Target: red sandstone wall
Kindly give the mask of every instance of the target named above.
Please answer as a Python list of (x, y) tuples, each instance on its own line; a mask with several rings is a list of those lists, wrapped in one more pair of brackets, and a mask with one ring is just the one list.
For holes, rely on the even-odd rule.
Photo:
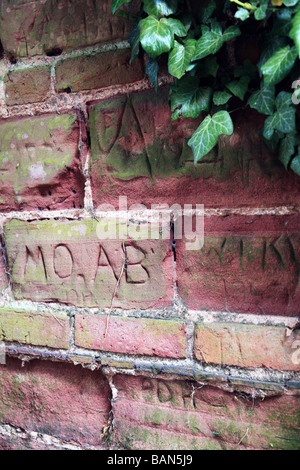
[[(104, 449), (299, 449), (299, 386), (300, 382), (299, 289), (300, 232), (299, 213), (299, 177), (285, 170), (258, 137), (263, 119), (253, 111), (235, 117), (235, 134), (221, 138), (219, 145), (194, 167), (192, 153), (186, 142), (199, 123), (192, 120), (171, 121), (167, 91), (172, 77), (161, 75), (157, 95), (145, 77), (143, 56), (129, 66), (130, 51), (128, 40), (131, 25), (124, 19), (112, 17), (110, 2), (50, 0), (40, 1), (2, 0), (0, 8), (0, 38), (4, 51), (0, 63), (0, 211), (1, 236), (0, 265), (0, 338), (5, 346), (6, 364), (0, 365), (0, 449), (67, 449), (91, 448)], [(174, 239), (173, 224), (180, 223), (175, 205), (204, 204), (204, 246), (199, 250), (186, 250), (187, 238)], [(123, 237), (117, 240), (100, 240), (99, 227), (115, 207)], [(127, 205), (144, 204), (133, 216), (119, 211), (120, 196), (127, 198)], [(152, 204), (167, 205), (171, 210), (159, 227)], [(159, 236), (136, 240), (136, 233), (153, 229)], [(115, 227), (110, 217), (108, 227)]]

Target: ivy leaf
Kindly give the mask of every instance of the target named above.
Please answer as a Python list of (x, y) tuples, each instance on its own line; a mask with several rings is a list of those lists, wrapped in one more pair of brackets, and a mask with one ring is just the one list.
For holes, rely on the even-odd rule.
[(212, 116), (208, 115), (203, 121), (191, 138), (189, 139), (188, 144), (192, 149), (194, 154), (194, 162), (195, 164), (217, 144), (219, 135), (231, 135), (233, 132), (233, 124), (230, 116), (227, 111), (220, 111)]
[(265, 19), (267, 11), (268, 5), (268, 0), (261, 0), (260, 2), (260, 6), (255, 10), (254, 15), (255, 19), (259, 21)]
[(300, 145), (298, 148), (298, 152), (297, 156), (293, 158), (290, 165), (290, 169), (294, 171), (296, 174), (300, 176)]
[(204, 111), (208, 112), (211, 106), (212, 88), (199, 88), (199, 79), (196, 77), (186, 76), (171, 86), (170, 95), (170, 104), (172, 113), (172, 120), (174, 120), (182, 117), (189, 118), (187, 117), (197, 118), (203, 110)]
[(267, 139), (271, 138), (275, 130), (285, 133), (291, 133), (295, 131), (296, 123), (295, 118), (296, 108), (292, 104), (291, 97), (293, 96), (289, 93), (283, 91), (278, 94), (275, 101), (276, 105), (276, 112), (265, 120), (263, 132), (263, 136)]
[(296, 5), (298, 2), (298, 0), (283, 0), (283, 4), (286, 6), (290, 7)]
[(167, 25), (169, 28), (173, 33), (173, 35), (177, 35), (179, 37), (183, 37), (187, 35), (187, 31), (185, 27), (181, 21), (177, 19), (171, 18), (164, 18), (159, 21), (163, 24)]
[(296, 47), (292, 47), (288, 46), (281, 48), (275, 52), (272, 56), (261, 68), (264, 77), (264, 81), (266, 85), (275, 85), (284, 79), (288, 74), (291, 70), (295, 62), (297, 55)]
[(195, 54), (193, 60), (201, 59), (211, 54), (215, 54), (222, 46), (225, 42), (232, 39), (240, 34), (240, 29), (234, 26), (230, 26), (222, 35), (222, 30), (220, 25), (213, 23), (211, 29), (207, 26), (202, 26), (202, 35), (199, 39), (196, 44)]
[(274, 22), (272, 30), (272, 34), (275, 34), (281, 36), (289, 36), (290, 31), (292, 26), (292, 13), (290, 9), (286, 8), (278, 11), (274, 20)]
[(169, 54), (168, 65), (168, 70), (170, 74), (179, 79), (183, 77), (190, 63), (194, 53), (196, 40), (190, 39), (181, 44), (175, 40), (174, 47)]
[(231, 26), (225, 30), (223, 34), (222, 41), (224, 43), (237, 37), (241, 34), (241, 32), (239, 28), (235, 26)]
[(149, 15), (151, 15), (157, 17), (168, 16), (176, 12), (178, 4), (178, 0), (143, 0), (144, 8), (145, 12)]
[(244, 8), (239, 8), (236, 12), (234, 16), (236, 18), (241, 19), (239, 20), (244, 21), (249, 18), (250, 14), (248, 10)]
[(232, 94), (225, 91), (216, 91), (213, 96), (213, 100), (214, 104), (218, 106), (226, 104), (232, 96)]
[(286, 169), (288, 169), (288, 165), (292, 156), (294, 155), (295, 151), (295, 135), (293, 134), (288, 134), (280, 141), (279, 152), (279, 160), (282, 162)]
[(227, 89), (234, 95), (238, 97), (240, 100), (244, 100), (244, 96), (248, 89), (248, 85), (250, 81), (250, 79), (248, 76), (244, 76), (239, 79), (241, 80), (235, 80), (230, 82), (226, 84)]
[(252, 94), (249, 99), (248, 103), (251, 108), (256, 109), (259, 113), (267, 115), (271, 115), (274, 111), (275, 101), (275, 86), (265, 86), (261, 83), (261, 88)]
[(135, 21), (132, 26), (129, 37), (129, 40), (131, 48), (131, 56), (129, 64), (130, 63), (131, 64), (133, 60), (137, 58), (139, 53), (139, 22)]
[(293, 18), (292, 23), (292, 28), (290, 32), (290, 36), (294, 41), (296, 45), (297, 51), (300, 58), (300, 8)]
[(285, 47), (287, 44), (287, 38), (276, 35), (270, 34), (268, 35), (267, 35), (264, 41), (263, 47), (259, 61), (257, 64), (258, 67), (260, 72), (260, 75), (262, 75), (261, 70), (262, 67), (274, 54), (276, 52), (281, 48)]
[(112, 0), (112, 12), (114, 15), (116, 11), (125, 3), (128, 3), (132, 0)]
[(140, 41), (145, 51), (151, 58), (155, 58), (164, 53), (169, 51), (173, 47), (174, 43), (174, 35), (168, 26), (162, 20), (158, 21), (157, 19), (152, 16), (148, 16), (139, 22), (140, 36)]
[(210, 18), (214, 12), (216, 8), (216, 4), (215, 1), (211, 0), (207, 6), (201, 8), (199, 12), (199, 22), (202, 24), (206, 23)]
[(159, 66), (157, 60), (150, 58), (149, 58), (146, 65), (145, 71), (149, 78), (152, 83), (153, 83), (155, 87), (155, 91), (157, 91), (158, 85), (158, 72)]
[(270, 139), (268, 139), (264, 138), (264, 141), (268, 148), (274, 153), (276, 150), (280, 141), (281, 135), (281, 133), (275, 130)]

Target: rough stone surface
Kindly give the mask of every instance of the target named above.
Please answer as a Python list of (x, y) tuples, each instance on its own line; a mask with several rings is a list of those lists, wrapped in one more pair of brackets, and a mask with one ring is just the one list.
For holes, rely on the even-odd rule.
[[(6, 244), (8, 252), (8, 260), (12, 275), (12, 280), (15, 296), (20, 299), (25, 298), (37, 301), (57, 301), (78, 306), (95, 307), (149, 308), (156, 306), (170, 305), (172, 301), (172, 258), (168, 240), (152, 240), (144, 239), (138, 240), (134, 237), (141, 236), (138, 224), (125, 221), (108, 220), (104, 218), (104, 225), (95, 219), (87, 219), (79, 221), (42, 221), (31, 223), (13, 220), (6, 224), (5, 229)], [(107, 233), (101, 232), (107, 225), (112, 236), (116, 226), (119, 234), (112, 239), (105, 239)], [(148, 238), (148, 224), (144, 235)]]
[(202, 119), (186, 119), (171, 121), (171, 113), (168, 102), (168, 87), (162, 87), (156, 95), (154, 91), (134, 93), (129, 96), (122, 96), (93, 105), (90, 110), (90, 125), (92, 152), (91, 165), (91, 175), (95, 205), (105, 202), (116, 204), (120, 195), (128, 196), (128, 204), (141, 203), (148, 207), (152, 204), (203, 204), (207, 207), (254, 207), (294, 205), (299, 201), (299, 190), (300, 178), (292, 172), (287, 172), (265, 145), (259, 134), (265, 118), (254, 111), (235, 113), (234, 120), (235, 130), (232, 136), (221, 136), (218, 145), (194, 166), (192, 150), (187, 144), (188, 139), (197, 128)]
[(16, 121), (2, 120), (0, 125), (0, 207), (2, 211), (21, 209), (71, 208), (83, 206), (83, 199), (84, 181), (78, 148), (79, 126), (76, 120), (76, 115), (70, 114), (60, 115), (48, 115), (24, 118)]
[(111, 10), (111, 0), (102, 0), (96, 2), (92, 0), (77, 0), (70, 2), (66, 0), (34, 0), (29, 2), (24, 0), (3, 0), (0, 7), (0, 21), (1, 39), (5, 53), (13, 57), (19, 57), (49, 54), (50, 55), (58, 54), (63, 50), (77, 48), (129, 37), (131, 22), (126, 19), (113, 16)]
[(168, 358), (186, 358), (186, 337), (184, 324), (178, 321), (164, 320), (158, 320), (146, 318), (139, 319), (133, 318), (121, 318), (116, 316), (82, 315), (76, 315), (75, 320), (75, 345), (85, 348), (128, 354), (147, 355)]
[(94, 445), (103, 444), (102, 433), (103, 427), (107, 425), (111, 393), (106, 379), (100, 371), (91, 371), (78, 366), (36, 360), (23, 364), (19, 360), (8, 359), (6, 366), (0, 366), (0, 414), (2, 423), (8, 423), (14, 426), (52, 436), (69, 443), (74, 443)]
[(29, 345), (38, 346), (46, 346), (52, 348), (65, 349), (69, 349), (70, 329), (70, 319), (65, 313), (51, 311), (41, 312), (23, 310), (18, 308), (14, 309), (5, 307), (0, 307), (0, 340), (7, 342), (16, 342)]
[(13, 71), (9, 71), (5, 79), (5, 96), (6, 104), (10, 106), (38, 102), (42, 101), (46, 99), (50, 91), (51, 80), (50, 79), (50, 67), (33, 67), (35, 68)]
[(299, 449), (299, 396), (278, 396), (262, 398), (254, 398), (242, 392), (230, 393), (209, 385), (174, 380), (170, 381), (152, 378), (134, 377), (119, 375), (114, 380), (114, 384), (118, 391), (118, 399), (113, 403), (115, 435), (117, 441), (127, 449), (170, 450), (206, 450), (277, 449)]
[(76, 92), (84, 90), (88, 90), (107, 87), (113, 85), (135, 82), (144, 78), (144, 73), (141, 60), (136, 60), (130, 64), (131, 50), (120, 50), (105, 52), (95, 55), (76, 57), (59, 61), (56, 67), (56, 81), (55, 87), (57, 92)]
[(277, 326), (252, 325), (227, 323), (207, 324), (203, 324), (196, 325), (195, 332), (195, 338), (194, 349), (196, 357), (199, 361), (206, 363), (218, 364), (252, 368), (259, 367), (264, 367), (269, 369), (286, 370), (300, 370), (300, 330), (292, 331), (288, 328)]
[(180, 295), (189, 308), (198, 310), (202, 309), (276, 315), (299, 315), (300, 292), (298, 279), (300, 251), (299, 215), (293, 216), (253, 216), (205, 217), (204, 222), (204, 246), (199, 250), (186, 250), (186, 239), (178, 239), (176, 245), (176, 271), (178, 290)]

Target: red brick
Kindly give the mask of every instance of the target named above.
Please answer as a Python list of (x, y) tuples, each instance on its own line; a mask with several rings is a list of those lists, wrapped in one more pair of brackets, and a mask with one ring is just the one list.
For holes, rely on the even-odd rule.
[(299, 311), (300, 292), (298, 278), (298, 268), (300, 253), (300, 230), (299, 215), (293, 216), (252, 216), (205, 217), (204, 222), (204, 244), (201, 250), (186, 250), (186, 239), (178, 239), (176, 245), (176, 271), (178, 290), (180, 295), (189, 308), (200, 310), (232, 311), (237, 312), (279, 315), (298, 315)]
[(249, 368), (258, 367), (263, 367), (268, 369), (287, 370), (300, 370), (300, 330), (292, 331), (284, 327), (279, 326), (259, 325), (228, 323), (218, 323), (206, 324), (196, 324), (194, 348), (196, 358), (201, 362), (213, 364), (236, 366)]
[(153, 91), (139, 92), (102, 101), (90, 107), (90, 126), (92, 153), (91, 158), (91, 177), (93, 193), (96, 206), (106, 201), (116, 206), (119, 195), (127, 196), (129, 205), (139, 202), (150, 208), (152, 204), (203, 204), (207, 207), (272, 207), (299, 204), (300, 186), (300, 178), (293, 172), (287, 172), (265, 145), (259, 134), (265, 118), (252, 110), (235, 113), (234, 120), (235, 132), (230, 136), (221, 136), (218, 145), (195, 165), (191, 148), (187, 145), (187, 141), (200, 124), (202, 117), (196, 120), (186, 119), (171, 121), (171, 113), (168, 102), (168, 87), (162, 87), (157, 94)]
[(299, 396), (252, 397), (236, 389), (235, 394), (201, 383), (119, 375), (114, 378), (114, 385), (117, 391), (117, 399), (113, 403), (115, 440), (127, 449), (158, 450), (191, 450), (294, 449), (299, 449), (299, 412)]
[[(136, 235), (140, 236), (142, 232), (133, 232), (141, 226), (131, 221), (115, 219), (108, 220), (109, 228), (122, 227), (122, 233), (116, 234), (120, 239), (103, 239), (100, 229), (100, 220), (91, 218), (79, 220), (46, 220), (30, 223), (13, 219), (5, 225), (5, 235), (9, 266), (11, 271), (14, 294), (17, 299), (30, 299), (34, 301), (54, 301), (81, 307), (105, 307), (110, 308), (113, 303), (113, 308), (153, 308), (173, 305), (173, 263), (169, 240), (151, 239), (135, 240)], [(144, 236), (149, 236), (150, 225), (147, 223), (142, 225), (145, 230)], [(126, 270), (125, 267), (125, 250), (126, 252)]]
[(56, 83), (55, 87), (57, 92), (62, 92), (66, 91), (73, 92), (77, 92), (83, 90), (89, 90), (97, 88), (103, 88), (108, 86), (134, 82), (144, 78), (144, 73), (141, 61), (136, 60), (130, 65), (131, 50), (120, 50), (101, 53), (101, 54), (71, 58), (59, 61), (56, 67)]
[(125, 318), (114, 316), (86, 315), (76, 315), (75, 320), (75, 344), (83, 348), (108, 351), (118, 353), (155, 356), (167, 358), (186, 358), (186, 341), (185, 328), (183, 322), (168, 320), (161, 320), (146, 318)]
[(66, 114), (22, 118), (18, 120), (1, 120), (0, 125), (0, 211), (40, 209), (55, 209), (78, 208), (83, 207), (85, 179), (83, 175), (78, 146), (80, 132), (79, 125), (76, 119), (76, 115)]
[(19, 360), (8, 359), (6, 365), (0, 368), (0, 413), (2, 423), (7, 423), (13, 426), (17, 426), (27, 431), (32, 431), (52, 436), (69, 443), (76, 443), (84, 445), (103, 445), (102, 435), (103, 427), (107, 425), (110, 405), (111, 392), (106, 379), (100, 371), (91, 371), (78, 366), (68, 365), (61, 363), (34, 360), (23, 364)]
[(70, 329), (70, 318), (64, 313), (60, 313), (50, 310), (47, 312), (39, 312), (32, 310), (28, 310), (6, 307), (0, 307), (0, 339), (9, 342), (15, 342), (35, 346), (46, 346), (52, 348), (65, 349), (69, 349)]
[(132, 23), (126, 18), (118, 18), (111, 13), (111, 0), (103, 0), (95, 2), (90, 0), (77, 0), (70, 2), (66, 0), (34, 0), (29, 2), (24, 0), (3, 0), (1, 4), (0, 19), (1, 39), (5, 53), (14, 57), (42, 55), (49, 53), (50, 55), (57, 54), (62, 50), (78, 48), (119, 39), (128, 39)]
[(15, 70), (9, 71), (5, 79), (5, 89), (6, 105), (17, 105), (38, 102), (45, 100), (50, 92), (50, 87), (51, 83), (50, 78), (50, 67), (34, 67), (36, 68), (13, 71)]

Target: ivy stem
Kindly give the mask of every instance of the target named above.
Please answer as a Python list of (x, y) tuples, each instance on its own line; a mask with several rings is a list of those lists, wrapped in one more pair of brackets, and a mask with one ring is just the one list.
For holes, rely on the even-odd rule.
[(230, 0), (230, 2), (233, 2), (242, 7), (248, 10), (256, 9), (254, 8), (256, 7), (252, 7), (252, 5), (248, 3), (243, 3), (238, 0)]

